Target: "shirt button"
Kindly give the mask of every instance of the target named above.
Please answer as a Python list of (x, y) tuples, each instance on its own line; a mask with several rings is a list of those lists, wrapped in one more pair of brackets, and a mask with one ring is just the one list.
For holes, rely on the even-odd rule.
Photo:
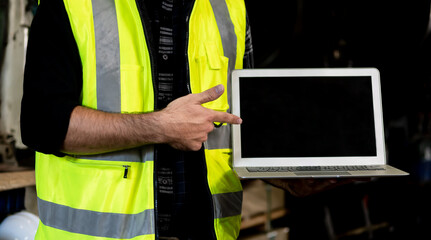
[(164, 54), (163, 54), (162, 58), (165, 60), (168, 60), (168, 55)]

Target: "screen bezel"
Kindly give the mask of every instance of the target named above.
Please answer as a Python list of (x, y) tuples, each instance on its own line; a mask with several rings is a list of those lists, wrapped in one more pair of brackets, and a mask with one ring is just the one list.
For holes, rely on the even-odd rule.
[(303, 69), (250, 69), (234, 70), (232, 74), (232, 113), (240, 117), (240, 81), (238, 80), (242, 77), (297, 77), (328, 76), (370, 76), (371, 78), (375, 130), (376, 148), (377, 153), (376, 156), (346, 157), (307, 157), (295, 158), (297, 157), (275, 158), (270, 157), (264, 158), (241, 158), (241, 125), (232, 125), (233, 157), (233, 161), (234, 167), (284, 166), (325, 166), (348, 165), (381, 165), (386, 163), (385, 152), (384, 135), (380, 79), (380, 72), (375, 68), (305, 68)]

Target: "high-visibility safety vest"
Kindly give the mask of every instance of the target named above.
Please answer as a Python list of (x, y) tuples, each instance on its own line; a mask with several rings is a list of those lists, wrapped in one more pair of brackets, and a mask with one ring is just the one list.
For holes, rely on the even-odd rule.
[[(67, 240), (78, 239), (82, 240), (127, 239), (139, 240), (156, 238), (155, 189), (154, 185), (156, 181), (154, 151), (154, 146), (149, 145), (139, 148), (97, 155), (57, 157), (36, 152), (36, 182), (40, 220), (36, 240)], [(154, 91), (154, 64), (151, 60), (151, 49), (146, 33), (146, 23), (136, 0), (63, 0), (82, 61), (83, 73), (82, 106), (109, 112), (126, 113), (142, 113), (154, 111), (155, 96)], [(245, 48), (246, 14), (243, 0), (196, 0), (188, 21), (188, 39), (187, 52), (189, 76), (189, 88), (192, 93), (198, 93), (223, 82), (228, 90), (217, 100), (203, 105), (219, 111), (229, 111), (230, 87), (230, 74), (233, 69), (241, 68)], [(230, 134), (230, 125), (225, 124), (210, 133), (208, 141), (204, 143), (207, 172), (207, 183), (210, 190), (213, 208), (214, 234), (218, 239), (236, 239), (239, 233), (242, 198), (242, 187), (236, 175), (232, 170)]]

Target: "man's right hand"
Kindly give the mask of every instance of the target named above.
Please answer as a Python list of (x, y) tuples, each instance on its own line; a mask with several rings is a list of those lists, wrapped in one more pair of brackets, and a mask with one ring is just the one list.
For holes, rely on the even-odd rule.
[(215, 111), (202, 106), (202, 104), (213, 101), (220, 97), (224, 91), (223, 85), (218, 85), (201, 93), (188, 95), (177, 99), (172, 102), (164, 109), (160, 112), (161, 116), (160, 120), (163, 126), (162, 134), (165, 138), (161, 141), (169, 144), (176, 149), (187, 151), (197, 151), (202, 147), (202, 143), (206, 141), (210, 132), (214, 130), (214, 122), (217, 122), (233, 124), (242, 124), (242, 119), (237, 116), (228, 113)]

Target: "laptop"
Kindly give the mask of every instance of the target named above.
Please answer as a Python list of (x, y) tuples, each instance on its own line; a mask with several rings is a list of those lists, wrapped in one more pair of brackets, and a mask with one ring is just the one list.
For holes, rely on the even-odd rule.
[(379, 71), (374, 68), (314, 68), (312, 69), (258, 69), (236, 70), (232, 73), (232, 113), (244, 119), (242, 125), (232, 125), (233, 155), (233, 167), (240, 178), (311, 178), (403, 176), (409, 174), (386, 164), (386, 157)]

